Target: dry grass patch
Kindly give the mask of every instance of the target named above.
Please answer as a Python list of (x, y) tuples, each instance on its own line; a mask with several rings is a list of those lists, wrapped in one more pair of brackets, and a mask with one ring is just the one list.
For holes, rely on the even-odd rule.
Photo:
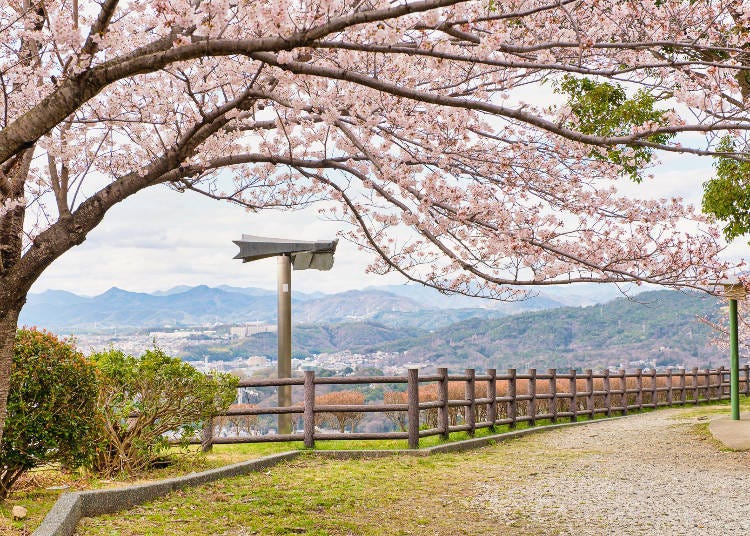
[(497, 513), (480, 505), (475, 499), (488, 484), (510, 489), (528, 478), (544, 478), (544, 473), (583, 453), (578, 451), (538, 449), (527, 437), (467, 453), (439, 455), (427, 458), (397, 457), (363, 460), (337, 461), (306, 457), (277, 466), (266, 472), (241, 477), (171, 494), (166, 498), (134, 509), (124, 514), (85, 519), (78, 530), (81, 535), (117, 534), (122, 536), (145, 534), (160, 535), (175, 534), (208, 535), (251, 534), (266, 535), (297, 534), (341, 536), (348, 535), (450, 535), (497, 534), (500, 527), (513, 528), (513, 534), (534, 534), (525, 524), (498, 517)]

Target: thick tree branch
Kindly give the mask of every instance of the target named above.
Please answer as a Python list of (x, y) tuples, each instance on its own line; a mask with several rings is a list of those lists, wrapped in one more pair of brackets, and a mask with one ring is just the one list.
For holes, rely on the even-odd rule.
[(18, 151), (29, 147), (82, 105), (113, 82), (138, 75), (157, 71), (171, 64), (206, 57), (217, 57), (235, 55), (251, 56), (254, 52), (290, 50), (308, 45), (316, 40), (349, 27), (375, 21), (389, 20), (411, 14), (460, 3), (466, 0), (424, 0), (383, 9), (364, 11), (338, 17), (311, 29), (297, 32), (288, 36), (241, 40), (204, 39), (191, 44), (173, 47), (173, 39), (163, 38), (149, 46), (155, 46), (155, 52), (145, 47), (124, 58), (115, 58), (63, 81), (57, 89), (38, 103), (34, 108), (15, 120), (0, 132), (0, 162), (4, 162)]
[(656, 148), (665, 151), (706, 155), (726, 154), (708, 150), (695, 149), (652, 142), (644, 139), (659, 134), (672, 134), (694, 132), (710, 132), (720, 130), (734, 130), (743, 131), (750, 130), (750, 122), (736, 122), (724, 121), (710, 124), (672, 125), (655, 128), (625, 136), (599, 136), (581, 133), (525, 111), (520, 108), (512, 108), (493, 104), (488, 101), (483, 101), (447, 96), (414, 89), (368, 76), (351, 70), (323, 67), (294, 61), (281, 63), (275, 54), (266, 52), (250, 53), (252, 58), (295, 74), (317, 76), (349, 82), (396, 96), (439, 106), (479, 111), (525, 123), (572, 141), (592, 146), (607, 147), (620, 145)]

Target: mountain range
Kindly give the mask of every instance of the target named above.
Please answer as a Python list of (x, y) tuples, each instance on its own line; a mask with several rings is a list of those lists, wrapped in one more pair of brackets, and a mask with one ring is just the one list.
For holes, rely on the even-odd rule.
[[(83, 332), (121, 328), (183, 327), (222, 324), (233, 324), (257, 321), (276, 322), (276, 292), (264, 289), (223, 286), (214, 288), (206, 286), (187, 287), (181, 286), (164, 291), (149, 293), (131, 292), (114, 287), (99, 295), (91, 297), (81, 296), (67, 291), (53, 290), (30, 295), (20, 317), (20, 325), (35, 325), (49, 329)], [(568, 289), (558, 289), (556, 293), (540, 293), (522, 301), (503, 302), (458, 296), (448, 296), (426, 287), (414, 285), (392, 285), (330, 294), (293, 292), (293, 322), (299, 323), (325, 324), (369, 320), (392, 326), (433, 329), (470, 318), (495, 318), (520, 312), (555, 308), (573, 304), (584, 305), (606, 301), (619, 293), (617, 289), (591, 285)]]

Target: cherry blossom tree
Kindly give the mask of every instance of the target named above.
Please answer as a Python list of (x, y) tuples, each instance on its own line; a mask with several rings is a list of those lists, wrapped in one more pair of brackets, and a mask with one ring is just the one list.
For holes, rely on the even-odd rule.
[[(147, 187), (162, 185), (240, 204), (251, 210), (298, 207), (321, 201), (325, 214), (351, 223), (347, 237), (373, 253), (373, 272), (394, 271), (438, 289), (501, 299), (522, 299), (530, 286), (577, 282), (642, 282), (698, 288), (727, 268), (716, 259), (722, 247), (715, 227), (677, 199), (636, 200), (617, 193), (616, 182), (644, 178), (661, 151), (716, 156), (744, 161), (749, 80), (747, 50), (750, 10), (746, 2), (725, 0), (8, 0), (0, 4), (0, 367), (0, 424), (4, 421), (10, 362), (18, 315), (33, 282), (63, 253), (84, 241), (113, 205)], [(585, 110), (619, 114), (623, 120), (605, 123), (585, 119)], [(560, 88), (547, 103), (534, 102), (530, 95), (549, 87)], [(638, 121), (622, 107), (634, 101), (648, 108)], [(587, 96), (607, 87), (604, 109)], [(735, 139), (732, 151), (718, 146), (720, 137)]]

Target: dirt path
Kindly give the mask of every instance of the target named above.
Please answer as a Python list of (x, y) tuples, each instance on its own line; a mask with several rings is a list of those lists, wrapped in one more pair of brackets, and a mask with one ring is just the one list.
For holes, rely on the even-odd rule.
[[(499, 522), (538, 534), (585, 535), (620, 534), (676, 534), (725, 535), (750, 533), (750, 497), (747, 486), (750, 481), (750, 454), (724, 451), (697, 425), (701, 423), (690, 410), (664, 410), (617, 420), (545, 433), (513, 442), (511, 449), (518, 451), (520, 466), (507, 481), (484, 483), (474, 502), (476, 509), (493, 512)], [(529, 471), (523, 475), (522, 466)]]

